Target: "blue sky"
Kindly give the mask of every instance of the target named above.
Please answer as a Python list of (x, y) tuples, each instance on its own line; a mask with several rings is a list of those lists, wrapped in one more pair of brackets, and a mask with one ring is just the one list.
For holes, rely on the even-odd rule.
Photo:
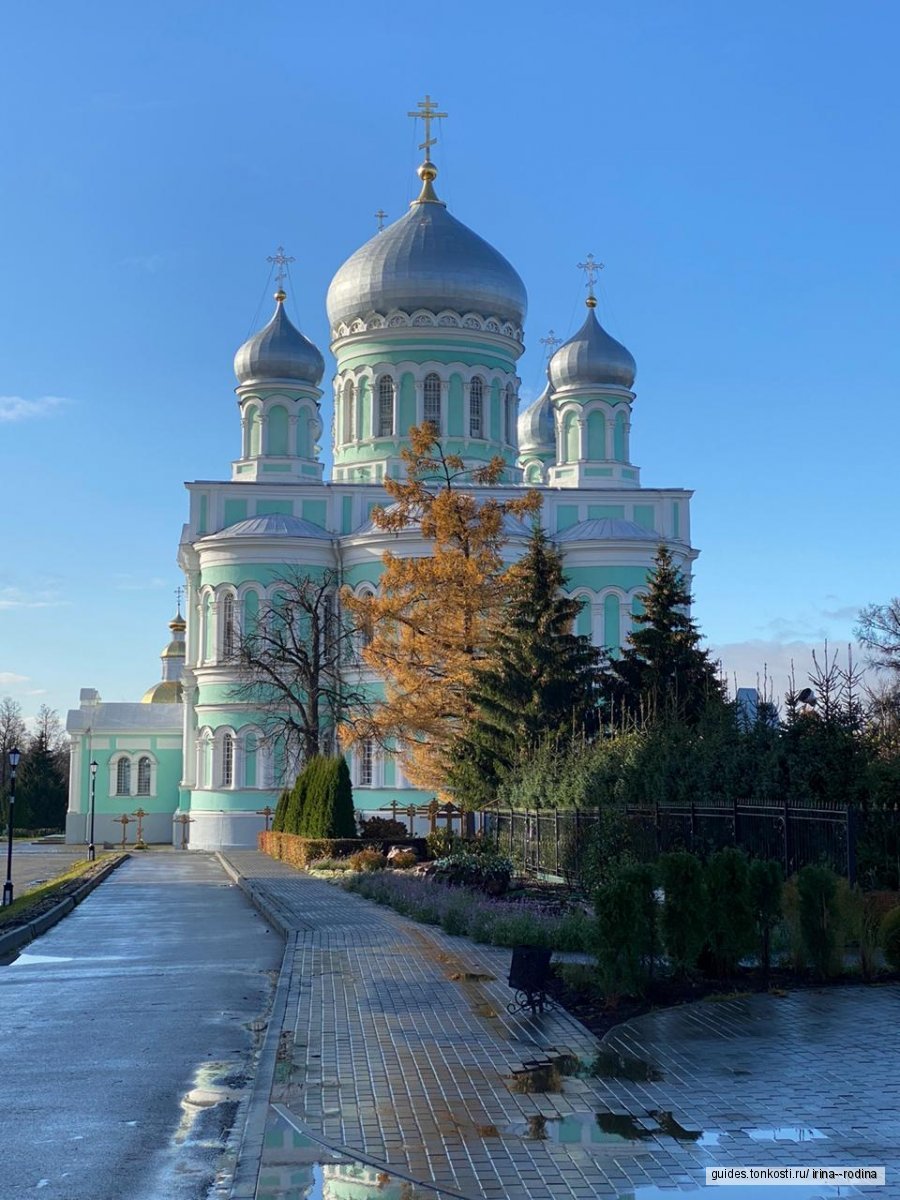
[(405, 114), (427, 90), (450, 112), (435, 153), (442, 199), (513, 261), (530, 291), (522, 392), (533, 395), (541, 380), (540, 336), (572, 333), (581, 319), (582, 278), (573, 266), (590, 250), (606, 264), (600, 286), (600, 317), (639, 362), (632, 446), (646, 485), (693, 487), (696, 614), (712, 644), (746, 684), (768, 663), (777, 677), (823, 636), (846, 641), (857, 607), (897, 593), (895, 528), (900, 342), (896, 335), (900, 215), (896, 62), (900, 12), (889, 0), (728, 3), (712, 0), (476, 4), (235, 2), (48, 3), (6, 9), (0, 133), (0, 466), (4, 498), (0, 601), (0, 693), (66, 710), (84, 686), (97, 686), (106, 700), (135, 699), (156, 678), (178, 575), (174, 557), (186, 508), (183, 480), (226, 477), (239, 443), (231, 361), (236, 346), (270, 314), (267, 256), (282, 242), (292, 255), (292, 316), (326, 351), (325, 290), (340, 262), (374, 232), (376, 208), (398, 217), (414, 192), (417, 136)]

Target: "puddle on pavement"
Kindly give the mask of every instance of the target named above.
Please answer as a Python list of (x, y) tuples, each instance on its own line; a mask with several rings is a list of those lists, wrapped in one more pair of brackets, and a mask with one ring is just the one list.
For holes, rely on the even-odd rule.
[(246, 1076), (231, 1062), (214, 1061), (203, 1064), (196, 1071), (192, 1088), (187, 1091), (180, 1101), (182, 1115), (172, 1141), (178, 1147), (188, 1142), (198, 1145), (223, 1145), (236, 1115), (238, 1104), (248, 1081)]
[(808, 1127), (784, 1126), (786, 1127), (762, 1128), (751, 1128), (742, 1130), (755, 1141), (803, 1142), (818, 1140), (827, 1140), (827, 1136), (819, 1129)]
[(271, 1109), (266, 1126), (255, 1200), (354, 1200), (455, 1200), (462, 1194), (402, 1176), (371, 1162), (361, 1162), (328, 1149), (295, 1126), (279, 1113)]
[(589, 1076), (636, 1082), (658, 1082), (664, 1080), (664, 1073), (653, 1064), (638, 1058), (624, 1055), (609, 1049), (601, 1049), (591, 1063), (588, 1072)]

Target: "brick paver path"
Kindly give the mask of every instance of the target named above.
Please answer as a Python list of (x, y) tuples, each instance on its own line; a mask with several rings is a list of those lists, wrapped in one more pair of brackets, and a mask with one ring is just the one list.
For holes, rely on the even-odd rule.
[[(415, 1176), (485, 1200), (541, 1200), (621, 1196), (649, 1186), (689, 1189), (702, 1184), (703, 1167), (717, 1165), (885, 1165), (888, 1171), (884, 1200), (900, 1198), (900, 1056), (897, 1045), (900, 987), (847, 988), (703, 1003), (657, 1013), (621, 1026), (605, 1039), (604, 1049), (653, 1066), (660, 1078), (638, 1082), (606, 1077), (565, 1077), (561, 1093), (523, 1094), (511, 1090), (515, 1070), (550, 1047), (591, 1062), (599, 1043), (565, 1012), (527, 1019), (507, 1014), (509, 951), (484, 947), (404, 919), (378, 906), (250, 851), (227, 856), (297, 934), (284, 1033), (272, 1100), (289, 1108), (305, 1126), (331, 1142), (363, 1153)], [(820, 1194), (818, 1189), (790, 1188), (793, 1200)]]

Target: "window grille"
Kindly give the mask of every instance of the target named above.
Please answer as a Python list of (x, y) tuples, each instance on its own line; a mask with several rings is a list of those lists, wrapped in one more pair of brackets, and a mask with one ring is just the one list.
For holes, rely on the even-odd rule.
[(439, 376), (433, 372), (424, 377), (424, 420), (432, 423), (439, 432), (441, 431), (441, 382)]
[(227, 734), (223, 737), (222, 744), (222, 787), (228, 787), (232, 786), (234, 774), (234, 738), (231, 734)]
[(141, 757), (138, 762), (137, 781), (137, 794), (141, 796), (149, 796), (151, 791), (151, 761), (149, 757)]
[(127, 796), (131, 794), (131, 763), (129, 759), (125, 758), (120, 758), (117, 764), (116, 789), (116, 794)]
[(378, 387), (378, 411), (377, 436), (382, 437), (393, 436), (394, 390), (394, 382), (389, 374), (380, 379)]
[(472, 379), (470, 386), (470, 437), (480, 438), (483, 436), (483, 380), (477, 376)]
[(360, 786), (371, 786), (373, 781), (373, 745), (371, 740), (365, 740), (360, 744), (359, 757), (359, 776), (358, 781)]
[(228, 592), (224, 597), (222, 605), (223, 636), (222, 643), (223, 657), (227, 659), (233, 657), (235, 652), (235, 605), (234, 596)]

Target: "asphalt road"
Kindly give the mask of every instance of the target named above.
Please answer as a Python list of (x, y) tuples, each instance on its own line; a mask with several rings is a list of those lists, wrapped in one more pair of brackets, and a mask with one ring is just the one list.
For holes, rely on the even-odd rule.
[[(87, 858), (86, 847), (67, 845), (43, 845), (17, 841), (14, 845), (12, 864), (12, 878), (16, 900), (32, 888), (64, 872), (77, 863)], [(2, 878), (6, 876), (7, 842), (0, 837), (0, 861)]]
[(17, 960), (0, 968), (0, 1200), (20, 1200), (34, 1194), (42, 1200), (169, 1200), (205, 1196), (220, 1164), (226, 1134), (251, 1075), (255, 1039), (250, 1024), (265, 1014), (283, 945), (210, 855), (156, 850), (125, 863), (60, 924), (26, 948)]

